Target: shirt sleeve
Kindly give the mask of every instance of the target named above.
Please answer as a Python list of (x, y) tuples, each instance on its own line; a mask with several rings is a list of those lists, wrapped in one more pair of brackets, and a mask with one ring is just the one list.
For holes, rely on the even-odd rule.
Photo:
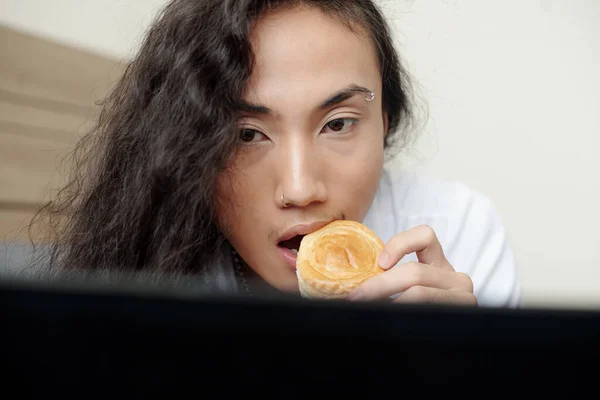
[(501, 307), (518, 308), (523, 306), (522, 288), (515, 257), (511, 247), (509, 238), (500, 216), (492, 202), (484, 194), (464, 188), (469, 194), (463, 210), (457, 214), (455, 222), (449, 227), (452, 232), (452, 241), (445, 250), (446, 256), (456, 270), (465, 272), (471, 277), (474, 287), (474, 293), (478, 301), (479, 306), (488, 307)]

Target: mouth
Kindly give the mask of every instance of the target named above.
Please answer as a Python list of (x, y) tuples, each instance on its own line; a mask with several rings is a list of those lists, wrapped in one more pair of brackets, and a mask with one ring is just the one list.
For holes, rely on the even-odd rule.
[(330, 222), (328, 221), (321, 221), (308, 224), (295, 226), (290, 229), (279, 238), (277, 242), (277, 246), (283, 259), (290, 268), (295, 271), (298, 251), (300, 247), (303, 238), (308, 234), (313, 232)]
[(296, 235), (289, 239), (282, 241), (278, 243), (278, 248), (283, 259), (285, 263), (288, 267), (294, 271), (296, 270), (297, 256), (298, 252), (302, 239), (306, 235)]
[(282, 241), (278, 243), (278, 246), (284, 249), (289, 249), (293, 254), (297, 255), (301, 242), (305, 235), (296, 235), (289, 239)]

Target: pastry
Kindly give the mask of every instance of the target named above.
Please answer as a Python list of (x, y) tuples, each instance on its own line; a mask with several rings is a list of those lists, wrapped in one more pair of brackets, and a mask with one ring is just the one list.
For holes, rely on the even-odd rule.
[(306, 298), (335, 299), (343, 299), (359, 285), (368, 279), (384, 271), (378, 265), (377, 260), (384, 247), (382, 240), (372, 231), (364, 225), (358, 222), (346, 220), (334, 221), (303, 237), (297, 255), (296, 271), (301, 295)]

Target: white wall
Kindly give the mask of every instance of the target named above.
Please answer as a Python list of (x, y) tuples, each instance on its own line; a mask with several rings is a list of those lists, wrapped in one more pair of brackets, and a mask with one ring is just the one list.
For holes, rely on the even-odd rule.
[[(394, 23), (401, 51), (418, 82), (429, 106), (430, 117), (416, 157), (409, 164), (441, 178), (462, 180), (493, 198), (505, 221), (521, 268), (527, 304), (533, 306), (600, 307), (600, 157), (594, 156), (600, 147), (600, 77), (597, 72), (600, 61), (600, 2), (593, 0), (435, 0), (403, 1), (383, 0), (385, 10)], [(0, 22), (115, 57), (126, 57), (131, 53), (162, 0), (5, 0), (0, 3)]]
[(505, 221), (521, 267), (528, 305), (600, 306), (600, 107), (600, 27), (600, 2), (594, 0), (528, 1), (455, 0), (451, 1), (414, 1), (403, 13), (396, 10), (393, 14), (399, 40), (427, 99), (430, 109), (430, 121), (421, 148), (421, 166), (436, 176), (464, 181), (487, 194), (494, 200)]
[(135, 49), (146, 28), (160, 7), (165, 4), (166, 0), (0, 0), (0, 23), (15, 28), (50, 38), (107, 56), (120, 58), (130, 56)]

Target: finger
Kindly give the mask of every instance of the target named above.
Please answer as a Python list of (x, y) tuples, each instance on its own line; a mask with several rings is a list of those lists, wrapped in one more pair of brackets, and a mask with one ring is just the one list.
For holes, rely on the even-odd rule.
[(384, 269), (388, 269), (395, 265), (407, 254), (416, 253), (419, 262), (450, 270), (454, 270), (445, 257), (442, 247), (433, 229), (425, 225), (421, 225), (399, 234), (393, 237), (386, 245), (378, 260), (379, 265)]
[(395, 303), (414, 304), (420, 303), (431, 304), (449, 304), (469, 306), (477, 306), (477, 300), (473, 293), (458, 291), (453, 291), (422, 286), (415, 286), (410, 288), (391, 302)]
[(448, 290), (468, 291), (472, 291), (472, 283), (470, 279), (466, 274), (458, 273), (451, 271), (416, 262), (412, 262), (406, 264), (400, 265), (396, 268), (377, 275), (369, 279), (356, 288), (347, 298), (349, 300), (369, 300), (382, 299), (398, 293), (403, 292), (414, 286), (424, 286)]

